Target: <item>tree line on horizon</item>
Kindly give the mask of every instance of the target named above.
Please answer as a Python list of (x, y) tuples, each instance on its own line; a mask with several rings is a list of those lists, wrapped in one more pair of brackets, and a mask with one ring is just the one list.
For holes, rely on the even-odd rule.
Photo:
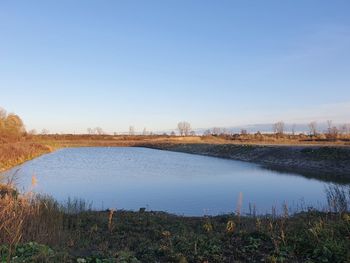
[[(182, 121), (177, 124), (178, 135), (183, 136), (194, 136), (195, 134), (194, 130), (192, 130), (191, 125), (188, 121)], [(145, 136), (152, 135), (157, 135), (152, 132), (153, 131), (148, 131), (145, 126), (142, 132), (143, 133), (137, 133), (134, 126), (130, 125), (132, 126), (129, 126), (129, 131), (119, 135), (128, 135), (132, 136), (137, 135), (141, 135)], [(108, 134), (100, 127), (97, 127), (93, 128), (88, 128), (86, 132), (90, 135), (103, 135)], [(175, 131), (170, 132), (171, 137), (176, 135)], [(163, 135), (170, 135), (166, 133), (165, 133), (160, 134)], [(114, 135), (118, 135), (118, 133), (114, 132)]]
[[(326, 131), (319, 129), (317, 121), (313, 121), (307, 124), (308, 129), (308, 133), (301, 132), (297, 133), (295, 124), (292, 125), (288, 131), (286, 128), (286, 124), (282, 121), (278, 121), (272, 125), (271, 134), (278, 136), (293, 135), (293, 136), (300, 135), (298, 136), (305, 135), (322, 139), (335, 139), (343, 135), (345, 136), (350, 135), (350, 123), (346, 124), (334, 125), (332, 121), (328, 119)], [(37, 134), (36, 130), (26, 131), (23, 121), (17, 114), (9, 113), (4, 109), (0, 107), (0, 138), (17, 139), (26, 134), (33, 135)], [(215, 127), (204, 131), (203, 136), (230, 136), (235, 135), (246, 136), (250, 134), (247, 129), (243, 129), (238, 133), (234, 133), (228, 129), (224, 128)], [(189, 122), (185, 121), (180, 121), (177, 125), (178, 136), (195, 136), (196, 134)], [(128, 131), (123, 135), (141, 135), (145, 136), (152, 135), (159, 135), (147, 130), (145, 127), (141, 133), (137, 133), (134, 126), (130, 126)], [(94, 128), (87, 128), (87, 135), (106, 135), (107, 133), (100, 127), (96, 127)], [(45, 135), (49, 134), (48, 129), (43, 129), (40, 135)], [(164, 133), (160, 135), (176, 136), (176, 132), (172, 131), (170, 134)], [(257, 134), (263, 134), (259, 131), (254, 133)], [(118, 135), (116, 132), (114, 135)]]

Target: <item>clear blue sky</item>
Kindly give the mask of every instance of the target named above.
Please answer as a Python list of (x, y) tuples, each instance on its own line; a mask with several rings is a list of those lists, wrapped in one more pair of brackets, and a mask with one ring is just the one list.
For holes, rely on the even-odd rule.
[(295, 0), (283, 1), (202, 1), (179, 0), (167, 1), (67, 1), (28, 1), (2, 0), (0, 4), (0, 106), (17, 113), (24, 119), (28, 129), (48, 129), (52, 132), (84, 132), (89, 127), (101, 126), (106, 131), (126, 131), (131, 124), (139, 131), (146, 127), (150, 130), (174, 129), (179, 120), (187, 120), (196, 128), (270, 122), (280, 120), (296, 123), (329, 119), (341, 122), (350, 122), (350, 1)]

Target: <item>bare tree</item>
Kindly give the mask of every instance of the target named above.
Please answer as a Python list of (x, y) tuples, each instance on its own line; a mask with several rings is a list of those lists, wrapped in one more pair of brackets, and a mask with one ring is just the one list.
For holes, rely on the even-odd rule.
[(247, 135), (248, 133), (246, 129), (241, 129), (240, 134), (243, 135)]
[(311, 122), (308, 124), (309, 130), (310, 135), (315, 136), (317, 135), (317, 122), (313, 121), (314, 122)]
[(327, 127), (328, 125), (327, 131), (328, 137), (332, 139), (336, 139), (338, 136), (340, 131), (339, 130), (336, 126), (334, 126), (331, 120), (328, 120), (327, 123)]
[(283, 121), (280, 121), (276, 123), (273, 126), (273, 130), (275, 134), (283, 135), (284, 133), (284, 131), (285, 125)]
[(191, 130), (191, 126), (190, 123), (189, 123), (185, 121), (181, 121), (183, 122), (179, 122), (177, 126), (178, 126), (178, 129), (181, 136), (187, 136), (189, 135)]
[(329, 134), (332, 139), (336, 139), (338, 137), (339, 131), (337, 127), (335, 126), (331, 127), (331, 128), (329, 132)]
[(6, 110), (0, 107), (0, 120), (5, 120), (7, 116), (7, 114)]
[(129, 135), (135, 135), (135, 130), (134, 126), (129, 126)]
[(31, 135), (36, 135), (37, 133), (36, 129), (32, 129), (28, 131), (28, 134)]
[(95, 133), (99, 135), (101, 135), (105, 134), (105, 133), (101, 127), (96, 127), (95, 129)]
[(296, 124), (293, 124), (292, 127), (292, 134), (294, 137), (295, 133)]
[(173, 130), (170, 135), (172, 136), (176, 136), (176, 134)]
[(212, 134), (215, 135), (220, 135), (222, 132), (221, 128), (217, 127), (214, 127), (212, 130)]
[(341, 126), (340, 124), (339, 131), (340, 133), (344, 135), (348, 134), (347, 133), (347, 125), (346, 124), (342, 124)]
[(7, 115), (6, 109), (5, 111), (3, 108), (0, 108), (0, 133), (2, 133), (4, 131), (5, 127), (5, 123)]
[(203, 134), (204, 136), (208, 136), (212, 134), (210, 130), (211, 129), (206, 129), (208, 130), (205, 130)]
[(49, 130), (44, 128), (45, 129), (42, 129), (41, 133), (42, 135), (46, 135), (49, 134)]
[(327, 132), (330, 136), (332, 128), (333, 124), (332, 125), (332, 120), (327, 120)]
[(148, 134), (148, 132), (146, 128), (146, 126), (143, 130), (142, 135), (144, 135), (144, 136)]

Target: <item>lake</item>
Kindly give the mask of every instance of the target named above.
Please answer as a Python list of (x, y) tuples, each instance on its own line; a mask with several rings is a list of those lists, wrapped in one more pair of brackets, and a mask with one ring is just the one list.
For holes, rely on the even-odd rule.
[(280, 211), (284, 201), (293, 211), (300, 206), (313, 206), (321, 209), (326, 203), (325, 188), (327, 183), (313, 179), (309, 179), (295, 174), (279, 172), (265, 169), (258, 165), (239, 161), (174, 152), (135, 147), (83, 147), (62, 149), (27, 162), (7, 172), (12, 175), (17, 169), (17, 182), (21, 190), (29, 190), (33, 174), (37, 179), (37, 184), (34, 189), (35, 192), (49, 194), (59, 201), (63, 202), (69, 198), (80, 198), (92, 203), (93, 209), (106, 209), (110, 208), (134, 210), (144, 207), (148, 210), (159, 210), (182, 215), (196, 215), (228, 213), (235, 211), (240, 192), (243, 198), (242, 207), (243, 213), (249, 213), (249, 206), (255, 205), (258, 213), (270, 213), (273, 206)]

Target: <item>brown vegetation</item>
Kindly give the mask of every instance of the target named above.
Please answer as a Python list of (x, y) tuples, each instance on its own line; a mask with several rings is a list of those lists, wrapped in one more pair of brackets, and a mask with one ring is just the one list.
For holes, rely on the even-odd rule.
[(43, 154), (51, 151), (51, 147), (43, 145), (39, 143), (27, 142), (13, 142), (11, 143), (5, 143), (0, 145), (0, 171), (3, 171), (7, 169), (22, 163), (28, 160), (30, 160)]
[(8, 114), (7, 113), (4, 109), (0, 108), (0, 143), (2, 143), (10, 141), (16, 141), (20, 139), (25, 132), (24, 124), (23, 123), (21, 119), (18, 115), (12, 113)]
[(27, 134), (25, 130), (24, 125), (21, 119), (18, 115), (12, 114), (7, 114), (6, 111), (0, 108), (0, 172), (7, 169), (26, 161), (36, 157), (44, 153), (50, 152), (50, 147), (37, 143), (31, 141), (32, 136)]
[(309, 262), (347, 262), (350, 258), (349, 249), (350, 218), (348, 213), (350, 197), (348, 188), (333, 187), (328, 189), (327, 196), (329, 208), (321, 213), (312, 209), (293, 215), (289, 214), (287, 205), (283, 205), (283, 214), (276, 216), (276, 208), (272, 209), (272, 215), (256, 215), (254, 211), (245, 216), (241, 214), (242, 193), (238, 198), (236, 213), (218, 216), (190, 217), (177, 216), (161, 212), (146, 211), (141, 208), (139, 212), (123, 211), (93, 211), (82, 201), (69, 201), (65, 204), (60, 204), (49, 198), (36, 195), (30, 192), (21, 195), (10, 185), (4, 185), (0, 201), (0, 259), (9, 262), (166, 262)]

